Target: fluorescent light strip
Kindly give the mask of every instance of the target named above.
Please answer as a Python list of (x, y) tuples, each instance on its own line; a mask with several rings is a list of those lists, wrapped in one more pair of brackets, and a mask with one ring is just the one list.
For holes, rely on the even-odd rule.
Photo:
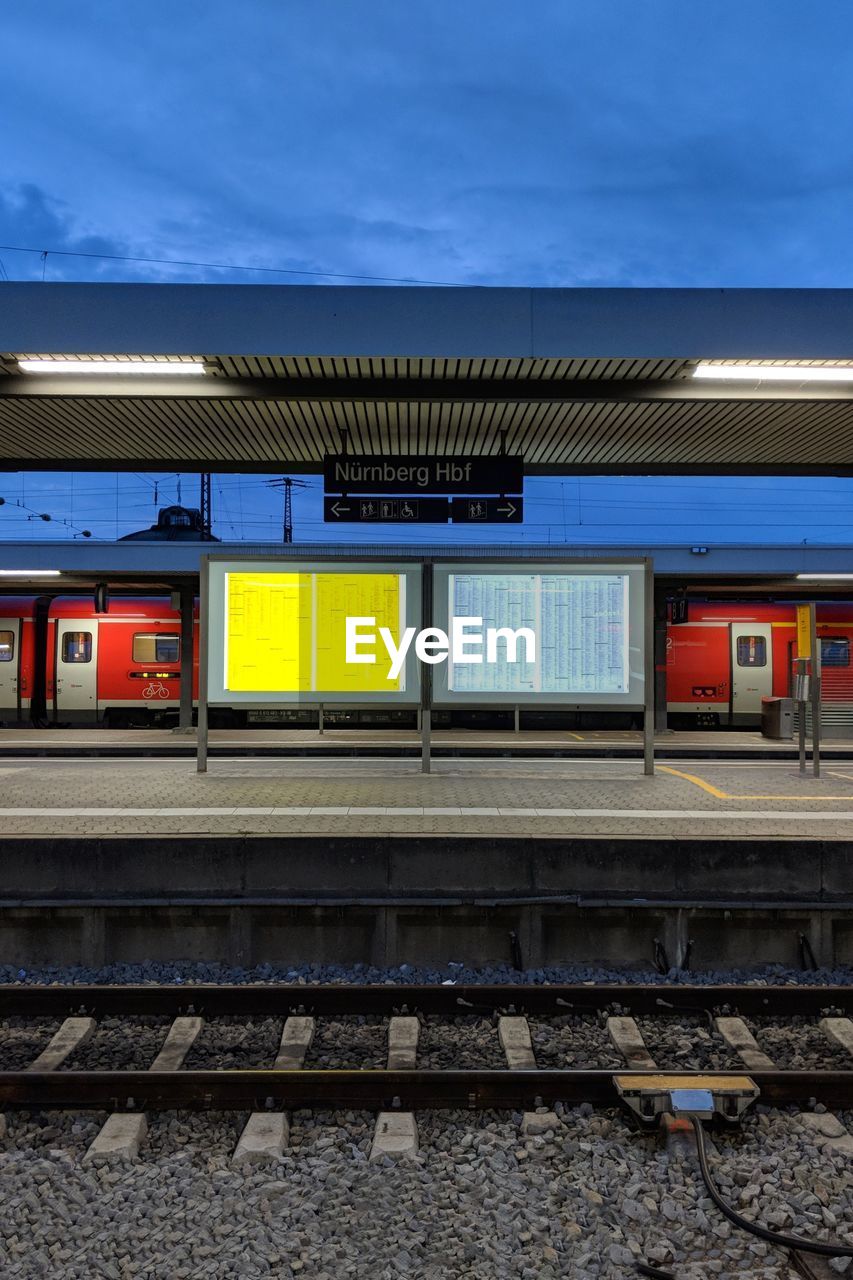
[(120, 376), (135, 375), (183, 376), (205, 374), (204, 362), (179, 362), (128, 360), (115, 361), (87, 360), (38, 359), (34, 360), (18, 360), (18, 367), (22, 372), (41, 374), (67, 374), (87, 376), (96, 375)]
[(800, 580), (853, 580), (853, 573), (800, 573), (795, 576)]
[(754, 363), (735, 365), (700, 364), (694, 368), (693, 377), (713, 380), (754, 381), (759, 380), (787, 382), (853, 382), (853, 367), (786, 365), (774, 365), (763, 363)]
[(57, 569), (0, 569), (0, 577), (53, 577), (60, 576), (61, 571)]

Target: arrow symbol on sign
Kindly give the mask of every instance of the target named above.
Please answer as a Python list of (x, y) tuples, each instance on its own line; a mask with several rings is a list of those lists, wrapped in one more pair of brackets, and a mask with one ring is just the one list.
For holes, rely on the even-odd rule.
[(506, 506), (497, 506), (497, 513), (506, 513), (511, 518), (515, 513), (517, 509), (511, 502), (508, 502)]
[(348, 506), (341, 506), (339, 503), (335, 502), (331, 508), (332, 513), (337, 517), (339, 517), (344, 513), (349, 512), (351, 508)]

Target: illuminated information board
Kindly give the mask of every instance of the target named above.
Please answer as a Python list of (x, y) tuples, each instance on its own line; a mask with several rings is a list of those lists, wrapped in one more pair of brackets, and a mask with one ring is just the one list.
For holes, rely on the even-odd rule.
[(407, 626), (420, 625), (420, 569), (412, 566), (325, 564), (307, 566), (289, 561), (227, 562), (209, 561), (208, 701), (214, 703), (351, 701), (417, 701), (419, 685), (413, 657), (407, 660), (397, 676), (389, 679), (391, 658), (381, 643), (370, 647), (375, 662), (346, 662), (346, 618), (372, 618), (375, 632), (384, 627), (398, 644)]
[[(480, 565), (435, 566), (435, 618), (438, 626), (459, 618), (481, 618), (483, 631), (496, 630), (497, 637), (492, 662), (448, 661), (445, 672), (435, 669), (433, 695), (437, 703), (513, 702), (642, 707), (644, 679), (643, 572), (642, 565), (587, 565), (496, 566), (488, 569)], [(513, 641), (504, 633), (518, 633)]]

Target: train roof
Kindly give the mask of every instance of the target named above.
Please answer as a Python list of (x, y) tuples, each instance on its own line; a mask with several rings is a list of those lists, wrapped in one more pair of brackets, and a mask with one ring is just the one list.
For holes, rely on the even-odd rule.
[(135, 618), (142, 619), (166, 618), (170, 621), (180, 622), (180, 612), (172, 608), (169, 597), (111, 597), (107, 614), (96, 614), (92, 597), (80, 596), (78, 597), (57, 597), (51, 602), (49, 616), (56, 618), (81, 617), (104, 617), (131, 620)]

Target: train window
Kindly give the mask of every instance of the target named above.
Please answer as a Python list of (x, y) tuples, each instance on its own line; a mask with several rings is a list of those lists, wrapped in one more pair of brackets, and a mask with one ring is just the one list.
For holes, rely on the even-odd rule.
[(80, 631), (70, 632), (64, 632), (62, 639), (62, 661), (68, 663), (87, 663), (91, 661), (92, 653), (92, 633)]
[(13, 660), (14, 652), (14, 632), (8, 630), (0, 631), (0, 662), (8, 662)]
[(821, 657), (822, 665), (828, 667), (846, 667), (850, 666), (849, 647), (849, 639), (845, 637), (821, 637)]
[(178, 633), (136, 633), (133, 638), (132, 657), (133, 662), (160, 664), (178, 662), (180, 658), (180, 638)]
[(766, 641), (764, 636), (737, 636), (737, 665), (741, 667), (759, 667), (766, 666), (767, 661), (766, 652)]

